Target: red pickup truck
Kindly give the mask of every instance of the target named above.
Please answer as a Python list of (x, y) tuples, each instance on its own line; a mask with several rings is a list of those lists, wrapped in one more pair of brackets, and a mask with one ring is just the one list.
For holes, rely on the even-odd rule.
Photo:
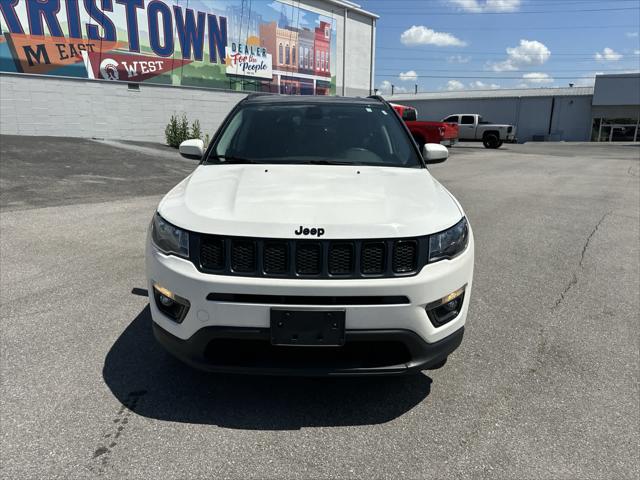
[(405, 122), (415, 140), (421, 148), (426, 143), (439, 143), (448, 146), (452, 146), (458, 142), (459, 133), (457, 124), (453, 123), (449, 123), (428, 121), (417, 121), (417, 111), (414, 107), (400, 105), (391, 103), (391, 105), (402, 118)]

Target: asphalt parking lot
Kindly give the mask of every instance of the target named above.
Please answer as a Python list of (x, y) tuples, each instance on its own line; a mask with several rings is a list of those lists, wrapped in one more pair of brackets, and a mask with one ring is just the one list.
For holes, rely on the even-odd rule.
[(168, 357), (153, 340), (145, 290), (143, 247), (147, 225), (161, 196), (196, 166), (166, 147), (72, 139), (1, 136), (0, 140), (1, 422), (0, 472), (4, 478), (471, 478), (639, 478), (640, 419), (638, 313), (640, 309), (640, 145), (550, 144), (507, 145), (493, 152), (475, 144), (455, 147), (449, 160), (431, 171), (461, 201), (475, 230), (476, 270), (465, 339), (444, 368), (413, 377), (377, 379), (321, 379), (228, 377), (195, 372)]

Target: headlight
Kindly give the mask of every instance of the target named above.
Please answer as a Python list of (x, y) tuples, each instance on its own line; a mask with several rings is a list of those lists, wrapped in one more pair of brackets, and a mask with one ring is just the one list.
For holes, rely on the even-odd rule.
[(171, 254), (186, 258), (189, 258), (189, 237), (187, 232), (174, 226), (167, 222), (156, 212), (152, 221), (152, 241), (159, 250), (166, 254)]
[(449, 259), (453, 258), (462, 252), (468, 244), (469, 232), (468, 224), (465, 217), (461, 221), (449, 229), (439, 233), (430, 236), (429, 243), (429, 262), (433, 262), (444, 259)]

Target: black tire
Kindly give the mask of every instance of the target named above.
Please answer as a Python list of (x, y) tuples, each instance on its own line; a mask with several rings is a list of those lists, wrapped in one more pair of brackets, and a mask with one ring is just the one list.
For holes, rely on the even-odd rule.
[(495, 134), (491, 133), (486, 135), (483, 138), (483, 144), (485, 148), (494, 149), (499, 148), (499, 147), (501, 143), (499, 137)]
[(499, 143), (497, 147), (495, 148), (500, 148), (503, 144), (504, 142), (503, 141), (499, 141)]

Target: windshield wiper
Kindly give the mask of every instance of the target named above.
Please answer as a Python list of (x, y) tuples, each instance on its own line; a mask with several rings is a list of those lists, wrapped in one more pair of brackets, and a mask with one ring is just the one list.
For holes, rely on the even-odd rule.
[(232, 164), (255, 164), (260, 163), (253, 160), (234, 156), (220, 155), (215, 155), (210, 158), (217, 160), (223, 160), (219, 163)]

